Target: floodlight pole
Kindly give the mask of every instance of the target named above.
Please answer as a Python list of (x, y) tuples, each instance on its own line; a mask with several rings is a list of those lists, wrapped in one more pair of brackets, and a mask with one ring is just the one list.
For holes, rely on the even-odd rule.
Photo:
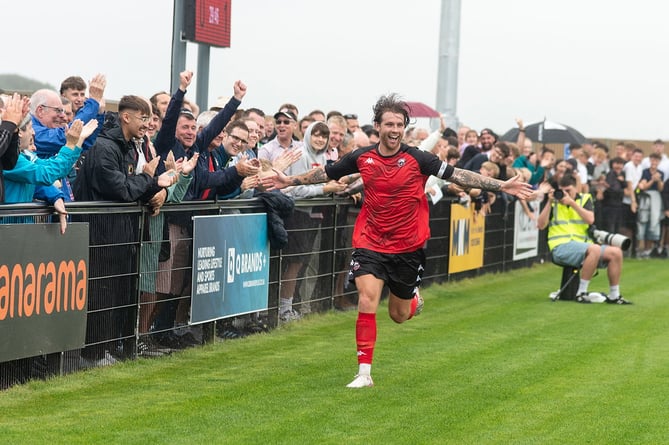
[(439, 53), (436, 103), (437, 109), (444, 117), (447, 125), (451, 128), (457, 130), (459, 123), (456, 112), (457, 100), (457, 88), (458, 70), (461, 4), (461, 0), (442, 0), (440, 28)]
[(172, 47), (172, 53), (171, 70), (170, 95), (174, 93), (179, 86), (180, 82), (180, 73), (186, 69), (186, 41), (183, 39), (182, 34), (184, 26), (184, 0), (174, 0)]

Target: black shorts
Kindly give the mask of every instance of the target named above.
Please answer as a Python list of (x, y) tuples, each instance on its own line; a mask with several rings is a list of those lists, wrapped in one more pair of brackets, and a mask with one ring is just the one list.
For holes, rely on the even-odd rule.
[(412, 299), (416, 289), (420, 284), (424, 270), (426, 256), (422, 248), (413, 252), (397, 254), (386, 254), (364, 249), (357, 249), (353, 251), (348, 278), (352, 282), (356, 277), (364, 275), (371, 274), (386, 283), (393, 294), (402, 299)]

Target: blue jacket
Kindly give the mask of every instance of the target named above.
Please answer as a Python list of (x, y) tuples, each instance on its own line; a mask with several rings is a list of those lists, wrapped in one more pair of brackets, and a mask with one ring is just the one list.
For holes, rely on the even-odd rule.
[[(32, 161), (24, 154), (20, 155), (14, 168), (10, 170), (4, 170), (3, 173), (5, 181), (5, 203), (19, 203), (32, 202), (35, 191), (37, 186), (51, 186), (54, 182), (67, 174), (79, 157), (82, 151), (81, 147), (76, 147), (72, 149), (62, 145), (57, 155), (48, 159), (42, 159), (35, 157)], [(50, 195), (57, 196), (52, 190)]]
[(183, 200), (198, 200), (206, 189), (214, 188), (219, 195), (226, 195), (235, 191), (242, 183), (243, 177), (239, 175), (234, 167), (218, 171), (209, 172), (209, 155), (208, 147), (212, 140), (223, 130), (234, 114), (241, 102), (233, 97), (226, 105), (198, 135), (194, 144), (187, 150), (176, 138), (175, 134), (181, 108), (183, 104), (184, 92), (177, 88), (170, 101), (160, 130), (155, 140), (154, 145), (157, 154), (162, 158), (157, 171), (158, 175), (165, 171), (164, 161), (171, 150), (176, 160), (183, 157), (189, 158), (196, 152), (200, 153), (197, 165), (193, 172), (193, 179)]
[[(48, 158), (55, 155), (66, 142), (66, 131), (64, 127), (50, 128), (45, 126), (34, 116), (32, 116), (33, 127), (35, 134), (34, 139), (37, 156), (41, 158)], [(82, 147), (84, 151), (89, 149), (94, 143), (96, 138), (104, 123), (104, 115), (98, 114), (99, 108), (98, 102), (89, 98), (85, 102), (83, 107), (76, 114), (75, 119), (79, 119), (86, 123), (92, 119), (97, 119), (99, 123), (98, 127), (93, 134), (85, 140)]]

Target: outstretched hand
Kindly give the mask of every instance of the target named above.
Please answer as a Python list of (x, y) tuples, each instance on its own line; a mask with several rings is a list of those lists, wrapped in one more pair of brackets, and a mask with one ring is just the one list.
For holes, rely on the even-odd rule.
[(83, 121), (79, 119), (75, 119), (72, 124), (66, 131), (66, 147), (74, 148), (79, 142), (83, 129)]
[(97, 128), (99, 124), (98, 120), (94, 119), (91, 119), (84, 125), (82, 129), (78, 140), (77, 145), (81, 147), (86, 139), (94, 133)]
[(527, 199), (531, 197), (534, 191), (531, 185), (520, 180), (520, 176), (517, 175), (503, 182), (501, 189), (504, 192), (515, 196), (521, 199)]

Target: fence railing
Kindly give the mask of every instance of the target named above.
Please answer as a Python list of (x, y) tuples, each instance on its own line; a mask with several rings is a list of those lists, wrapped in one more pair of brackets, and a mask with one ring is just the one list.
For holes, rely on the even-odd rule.
[[(84, 348), (0, 363), (0, 387), (4, 388), (30, 379), (68, 373), (93, 366), (100, 366), (140, 356), (158, 356), (177, 349), (213, 341), (216, 337), (232, 338), (254, 332), (270, 330), (283, 322), (279, 316), (280, 296), (294, 295), (293, 308), (300, 314), (333, 310), (344, 300), (353, 305), (357, 294), (346, 285), (353, 226), (358, 210), (350, 200), (324, 198), (297, 201), (295, 213), (302, 216), (306, 207), (316, 208), (322, 219), (293, 227), (287, 222), (290, 244), (300, 240), (300, 249), (271, 250), (270, 255), (268, 307), (266, 311), (188, 327), (192, 247), (192, 216), (265, 212), (259, 199), (189, 202), (163, 206), (159, 217), (150, 216), (146, 208), (135, 204), (77, 202), (68, 205), (71, 223), (88, 222), (90, 232), (86, 344)], [(486, 218), (484, 259), (482, 268), (449, 275), (450, 223), (451, 201), (445, 199), (431, 206), (430, 223), (432, 236), (426, 247), (427, 264), (424, 276), (424, 286), (489, 272), (502, 272), (514, 268), (530, 266), (538, 257), (513, 262), (513, 206), (500, 198)], [(0, 206), (0, 217), (29, 217), (40, 223), (49, 222), (52, 210), (42, 206), (27, 204)], [(164, 249), (168, 231), (172, 250)], [(161, 249), (170, 258), (158, 262)], [(540, 257), (546, 254), (546, 247), (540, 247)]]

